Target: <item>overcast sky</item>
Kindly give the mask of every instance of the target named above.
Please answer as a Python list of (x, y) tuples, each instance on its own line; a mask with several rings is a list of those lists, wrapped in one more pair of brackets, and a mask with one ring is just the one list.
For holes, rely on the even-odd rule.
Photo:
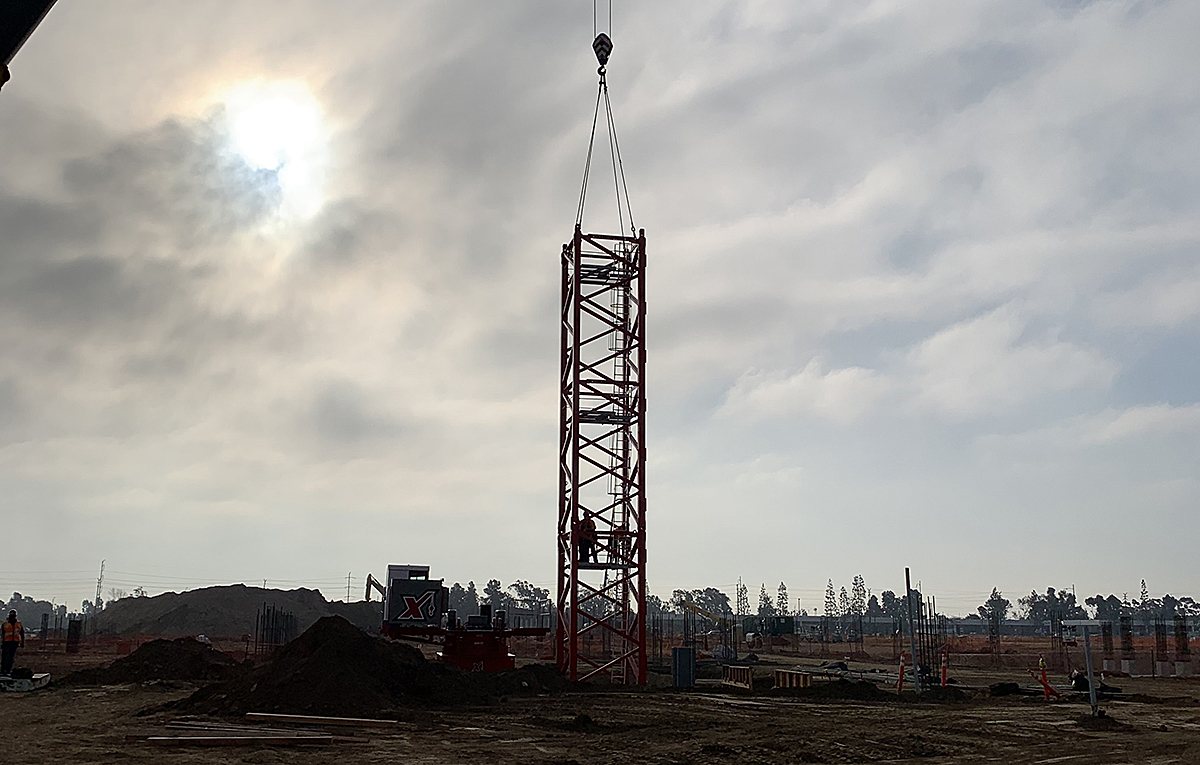
[[(906, 564), (944, 611), (972, 611), (995, 585), (1011, 596), (1052, 585), (1094, 592), (1200, 594), (1196, 560), (1200, 474), (1200, 95), (1200, 4), (1192, 0), (658, 0), (614, 3), (609, 79), (634, 211), (648, 238), (649, 572), (650, 590), (785, 582), (812, 612), (828, 578), (840, 587), (861, 572), (872, 591), (902, 590)], [(61, 0), (17, 57), (0, 98), (0, 491), (4, 518), (0, 587), (78, 606), (106, 558), (108, 586), (165, 590), (236, 581), (320, 587), (331, 597), (394, 562), (427, 563), (450, 581), (523, 578), (553, 588), (556, 481), (559, 245), (570, 236), (595, 95), (591, 2), (158, 2)], [(586, 227), (613, 231), (598, 193)]]

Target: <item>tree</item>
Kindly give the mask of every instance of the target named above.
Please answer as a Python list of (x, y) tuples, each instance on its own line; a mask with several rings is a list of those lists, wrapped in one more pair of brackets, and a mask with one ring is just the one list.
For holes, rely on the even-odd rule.
[(837, 602), (835, 590), (831, 578), (827, 583), (824, 606), (824, 615), (830, 617), (837, 616)]
[(1085, 604), (1095, 610), (1095, 618), (1102, 621), (1114, 622), (1118, 621), (1124, 610), (1124, 606), (1121, 600), (1114, 595), (1105, 596), (1097, 595), (1085, 599)]
[(469, 607), (467, 603), (467, 593), (465, 588), (460, 583), (456, 582), (449, 588), (448, 603), (448, 608), (452, 609), (465, 616), (473, 614), (477, 612), (477, 603)]
[(715, 588), (708, 587), (702, 590), (698, 589), (689, 591), (678, 589), (673, 592), (670, 602), (671, 607), (677, 612), (683, 611), (683, 603), (690, 603), (717, 616), (721, 616), (731, 612), (731, 608), (728, 596)]
[(904, 616), (904, 604), (902, 599), (896, 597), (894, 592), (885, 590), (881, 594), (881, 607), (884, 614), (891, 617), (896, 620), (901, 620)]
[(503, 589), (501, 583), (498, 579), (490, 579), (484, 589), (484, 593), (493, 610), (506, 609), (510, 606), (512, 599)]
[(1145, 608), (1145, 604), (1149, 601), (1149, 595), (1147, 585), (1145, 579), (1142, 579), (1140, 585), (1140, 595), (1139, 608)]
[(512, 596), (512, 601), (518, 608), (535, 613), (548, 613), (551, 607), (550, 594), (548, 589), (537, 587), (526, 581), (518, 580), (509, 586)]
[(997, 588), (993, 588), (991, 595), (985, 603), (977, 608), (980, 618), (991, 621), (998, 624), (1004, 620), (1007, 616), (1008, 612), (1012, 605), (1009, 600), (1005, 599)]
[(777, 592), (776, 603), (776, 613), (781, 616), (786, 616), (790, 614), (790, 607), (787, 589), (785, 583), (781, 581)]
[(1018, 600), (1019, 612), (1031, 621), (1040, 622), (1046, 622), (1056, 619), (1080, 619), (1087, 618), (1087, 612), (1077, 604), (1074, 593), (1067, 590), (1057, 590), (1051, 587), (1046, 590), (1046, 595), (1039, 595), (1036, 591), (1032, 591), (1029, 596), (1022, 597)]
[(736, 587), (736, 604), (737, 608), (736, 612), (739, 617), (744, 616), (748, 616), (750, 612), (750, 607), (748, 597), (748, 592), (747, 588), (740, 577), (739, 578)]
[(837, 616), (846, 616), (850, 614), (850, 602), (848, 594), (845, 587), (841, 587), (839, 592), (837, 606)]
[(765, 583), (760, 586), (760, 590), (758, 610), (758, 616), (763, 618), (770, 617), (775, 615), (775, 608), (771, 598), (766, 589)]
[(1193, 618), (1200, 617), (1200, 605), (1193, 598), (1186, 596), (1178, 598), (1178, 603), (1176, 607), (1176, 611), (1179, 615)]
[(647, 614), (660, 614), (667, 610), (667, 604), (662, 601), (657, 595), (648, 594), (646, 598)]
[(692, 590), (692, 596), (695, 603), (706, 610), (719, 616), (731, 613), (732, 609), (728, 595), (715, 588), (709, 587), (700, 590)]
[(867, 591), (865, 585), (865, 581), (862, 575), (858, 574), (853, 578), (852, 583), (850, 601), (850, 608), (852, 613), (860, 615), (865, 615), (867, 610)]

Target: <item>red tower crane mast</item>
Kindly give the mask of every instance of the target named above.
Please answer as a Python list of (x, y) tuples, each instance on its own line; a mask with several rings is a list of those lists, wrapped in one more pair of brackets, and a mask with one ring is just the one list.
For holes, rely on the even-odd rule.
[[(634, 226), (606, 81), (606, 65), (613, 46), (607, 34), (598, 35), (592, 45), (600, 64), (598, 95), (573, 238), (562, 247), (561, 360), (557, 606), (556, 653), (558, 665), (568, 678), (579, 681), (603, 676), (618, 684), (645, 684), (647, 676), (646, 591), (645, 291), (646, 233)], [(582, 219), (602, 103), (616, 191), (618, 233), (585, 233)]]

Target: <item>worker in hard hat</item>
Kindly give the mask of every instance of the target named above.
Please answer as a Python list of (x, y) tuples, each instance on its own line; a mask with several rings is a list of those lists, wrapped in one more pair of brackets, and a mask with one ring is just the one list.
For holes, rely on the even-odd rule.
[(597, 562), (597, 545), (598, 541), (597, 528), (594, 520), (589, 516), (585, 516), (584, 520), (580, 523), (579, 532), (579, 546), (580, 562), (584, 563), (593, 562)]
[(10, 610), (7, 620), (2, 624), (2, 648), (0, 648), (0, 675), (11, 676), (16, 653), (18, 647), (24, 647), (25, 635), (22, 624), (18, 621), (16, 610)]
[(612, 541), (619, 559), (625, 560), (629, 558), (630, 550), (631, 537), (627, 521), (613, 529), (613, 534)]

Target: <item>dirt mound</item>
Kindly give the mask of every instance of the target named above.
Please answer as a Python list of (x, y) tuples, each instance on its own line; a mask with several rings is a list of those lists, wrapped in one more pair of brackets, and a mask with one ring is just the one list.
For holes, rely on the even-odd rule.
[(1126, 731), (1133, 730), (1133, 726), (1120, 722), (1102, 711), (1095, 717), (1088, 715), (1079, 716), (1075, 721), (1079, 726), (1087, 730), (1098, 731)]
[(258, 610), (265, 604), (294, 614), (299, 630), (306, 629), (322, 617), (338, 614), (363, 629), (378, 629), (381, 619), (381, 603), (327, 601), (318, 591), (304, 588), (285, 590), (266, 589), (238, 584), (203, 588), (179, 593), (170, 592), (151, 597), (127, 597), (110, 603), (97, 618), (99, 632), (106, 634), (132, 634), (170, 636), (205, 634), (210, 637), (238, 638), (254, 632)]
[(174, 640), (158, 639), (144, 644), (132, 653), (104, 667), (82, 670), (69, 675), (61, 682), (74, 685), (107, 685), (159, 681), (180, 681), (194, 683), (205, 683), (229, 678), (240, 670), (243, 666), (230, 656), (192, 638), (179, 638)]
[(495, 675), (468, 673), (449, 665), (427, 661), (414, 646), (367, 634), (339, 616), (321, 618), (300, 637), (276, 651), (268, 662), (244, 676), (203, 688), (174, 707), (192, 713), (241, 714), (249, 711), (344, 716), (385, 717), (400, 709), (485, 703), (498, 696), (545, 692), (562, 689), (565, 684), (554, 668), (534, 666)]
[(897, 699), (896, 695), (880, 689), (875, 683), (868, 681), (853, 681), (842, 678), (823, 682), (818, 681), (806, 688), (777, 688), (770, 691), (773, 695), (777, 695), (816, 700), (893, 701)]

